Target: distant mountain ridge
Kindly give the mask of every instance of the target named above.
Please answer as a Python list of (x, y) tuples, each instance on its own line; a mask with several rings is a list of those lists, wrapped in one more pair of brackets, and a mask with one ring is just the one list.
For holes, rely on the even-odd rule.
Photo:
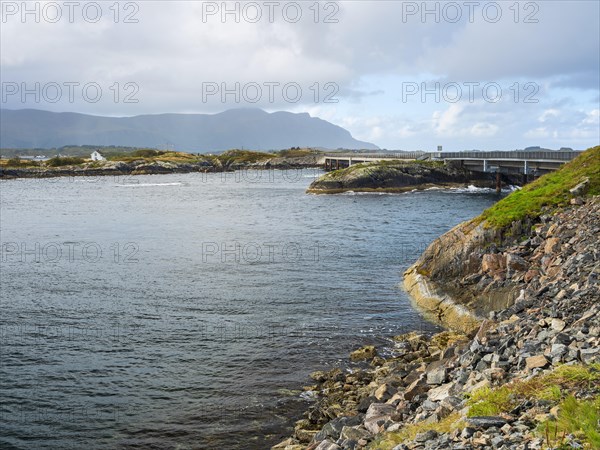
[(274, 112), (269, 113), (259, 109), (234, 109), (215, 114), (170, 114), (142, 115), (130, 117), (115, 117), (95, 116), (77, 113), (58, 113), (33, 109), (11, 110), (3, 108), (0, 112), (0, 148), (48, 148), (72, 145), (124, 146), (161, 148), (169, 145), (180, 151), (200, 152), (219, 151), (237, 148), (257, 150), (273, 150), (294, 147), (311, 147), (359, 149), (379, 149), (374, 144), (357, 140), (344, 128), (305, 113)]

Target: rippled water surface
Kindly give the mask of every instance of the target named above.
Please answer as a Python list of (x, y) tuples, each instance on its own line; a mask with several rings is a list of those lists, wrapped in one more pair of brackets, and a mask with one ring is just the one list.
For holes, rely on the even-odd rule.
[(497, 199), (494, 193), (476, 190), (434, 190), (393, 195), (349, 194), (326, 196), (307, 195), (303, 192), (319, 170), (142, 176), (1, 181), (0, 185), (2, 245), (0, 339), (0, 448), (147, 448), (262, 449), (281, 439), (289, 431), (290, 419), (307, 406), (298, 394), (312, 370), (343, 364), (352, 348), (416, 328), (433, 328), (422, 321), (399, 286), (402, 273), (430, 241), (458, 223), (479, 213)]

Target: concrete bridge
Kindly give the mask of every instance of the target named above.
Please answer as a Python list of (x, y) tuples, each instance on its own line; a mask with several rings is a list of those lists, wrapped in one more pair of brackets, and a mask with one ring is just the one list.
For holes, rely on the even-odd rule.
[(318, 163), (324, 165), (326, 171), (337, 170), (342, 168), (346, 168), (352, 165), (367, 162), (371, 162), (391, 160), (397, 160), (401, 159), (406, 160), (415, 160), (427, 157), (428, 153), (421, 151), (416, 152), (380, 153), (366, 153), (362, 154), (358, 153), (337, 153), (325, 154), (319, 158)]
[(583, 152), (577, 151), (494, 151), (488, 152), (467, 151), (463, 152), (409, 152), (387, 153), (332, 153), (323, 155), (319, 162), (325, 166), (325, 170), (335, 170), (363, 162), (397, 160), (442, 160), (475, 171), (508, 174), (520, 174), (538, 176), (544, 173), (556, 170), (563, 164), (572, 160)]
[(578, 151), (493, 151), (489, 152), (435, 152), (431, 154), (432, 159), (450, 161), (461, 166), (473, 171), (490, 172), (499, 172), (505, 174), (524, 174), (537, 176), (552, 171), (557, 170), (563, 164), (572, 160), (583, 152)]

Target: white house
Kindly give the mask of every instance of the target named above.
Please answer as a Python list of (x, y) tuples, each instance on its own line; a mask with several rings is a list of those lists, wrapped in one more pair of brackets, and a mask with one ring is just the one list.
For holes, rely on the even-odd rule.
[(97, 150), (91, 153), (91, 158), (93, 161), (97, 161), (106, 160), (106, 158)]

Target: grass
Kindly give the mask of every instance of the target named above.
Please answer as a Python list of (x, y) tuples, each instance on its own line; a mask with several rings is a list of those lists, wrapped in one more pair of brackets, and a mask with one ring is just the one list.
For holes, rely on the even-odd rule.
[(371, 450), (390, 450), (402, 442), (413, 440), (417, 434), (432, 430), (441, 433), (449, 433), (456, 429), (461, 429), (465, 426), (464, 422), (460, 420), (459, 412), (455, 412), (438, 422), (434, 423), (426, 423), (422, 422), (414, 424), (407, 425), (398, 431), (387, 433), (383, 436), (377, 439), (367, 447)]
[(485, 387), (474, 392), (468, 397), (467, 404), (469, 408), (467, 416), (494, 416), (504, 413), (508, 413), (514, 408), (526, 401), (537, 400), (544, 400), (559, 408), (558, 418), (539, 423), (538, 432), (546, 439), (548, 447), (555, 446), (562, 443), (566, 435), (573, 434), (589, 448), (600, 449), (600, 395), (596, 395), (595, 400), (580, 400), (573, 396), (583, 390), (597, 390), (600, 386), (600, 362), (589, 365), (563, 365), (548, 373), (539, 375), (528, 380), (521, 380), (495, 388)]
[(171, 162), (194, 162), (202, 158), (189, 153), (182, 152), (149, 150), (140, 150), (127, 154), (114, 155), (107, 158), (110, 161), (120, 161), (128, 163), (129, 162), (138, 161), (142, 160), (146, 162), (160, 161)]
[(219, 160), (225, 165), (245, 163), (253, 163), (262, 161), (270, 159), (274, 157), (275, 155), (268, 153), (251, 151), (243, 150), (229, 150), (215, 157)]
[(540, 216), (545, 207), (554, 208), (566, 205), (572, 196), (568, 191), (588, 177), (589, 181), (589, 188), (586, 195), (600, 195), (600, 145), (589, 149), (557, 171), (545, 175), (525, 186), (520, 190), (514, 192), (485, 211), (477, 220), (486, 220), (490, 226), (497, 228), (503, 228), (508, 226), (514, 221), (530, 218), (534, 219)]
[(428, 161), (406, 160), (386, 160), (388, 161), (368, 162), (354, 164), (348, 167), (328, 172), (324, 177), (335, 179), (355, 172), (359, 170), (365, 170), (365, 174), (375, 174), (379, 172), (383, 172), (388, 170), (399, 169), (406, 166), (415, 165), (433, 168), (444, 167), (444, 161)]
[(279, 157), (288, 157), (290, 158), (295, 157), (302, 157), (317, 154), (321, 152), (320, 151), (307, 148), (292, 148), (290, 149), (282, 150), (276, 153)]
[(559, 408), (558, 417), (539, 424), (537, 431), (544, 436), (547, 447), (570, 448), (572, 447), (567, 445), (566, 435), (572, 435), (584, 444), (584, 448), (595, 449), (600, 449), (600, 394), (592, 400), (579, 400), (572, 396), (568, 396), (560, 403)]
[(507, 413), (525, 400), (530, 400), (534, 399), (558, 402), (567, 395), (577, 392), (582, 389), (589, 389), (600, 384), (600, 364), (596, 363), (589, 365), (563, 365), (548, 373), (539, 375), (528, 380), (521, 380), (495, 388), (486, 387), (475, 391), (468, 397), (467, 404), (469, 411), (468, 416), (474, 416), (497, 415), (501, 413)]
[(56, 167), (74, 165), (78, 165), (83, 163), (86, 161), (82, 158), (76, 157), (61, 157), (57, 156), (46, 161), (46, 165), (50, 167)]
[(486, 387), (479, 389), (472, 393), (467, 402), (469, 408), (468, 417), (481, 416), (496, 416), (502, 413), (508, 412), (517, 406), (519, 402), (516, 396), (508, 386), (503, 386), (498, 388), (492, 388)]
[(39, 164), (39, 162), (31, 160), (23, 159), (18, 158), (20, 157), (14, 157), (7, 160), (0, 160), (0, 166), (7, 167), (19, 168), (32, 167), (37, 167)]
[(398, 159), (394, 160), (387, 160), (372, 162), (367, 162), (355, 164), (347, 168), (343, 169), (339, 169), (340, 171), (347, 170), (351, 170), (355, 168), (365, 167), (369, 167), (373, 169), (384, 168), (393, 168), (397, 167), (399, 168), (411, 165), (416, 165), (433, 168), (438, 167), (442, 167), (446, 164), (442, 161), (426, 160), (407, 160)]

